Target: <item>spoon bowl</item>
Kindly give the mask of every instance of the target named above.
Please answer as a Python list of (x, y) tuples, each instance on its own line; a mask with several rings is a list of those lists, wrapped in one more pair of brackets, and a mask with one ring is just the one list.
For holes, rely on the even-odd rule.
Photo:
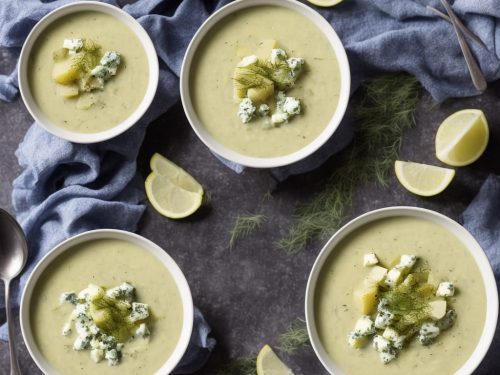
[(21, 374), (18, 363), (14, 345), (14, 340), (13, 319), (11, 315), (10, 298), (10, 283), (15, 277), (19, 275), (26, 263), (28, 254), (27, 242), (22, 229), (13, 217), (4, 210), (0, 208), (0, 279), (4, 280), (5, 288), (5, 305), (8, 328), (9, 336), (9, 344), (11, 364), (11, 368), (10, 375), (16, 375)]

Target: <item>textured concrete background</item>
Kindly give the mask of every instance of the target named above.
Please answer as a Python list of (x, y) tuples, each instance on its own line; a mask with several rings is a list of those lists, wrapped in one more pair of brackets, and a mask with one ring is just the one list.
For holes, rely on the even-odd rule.
[[(188, 279), (195, 303), (204, 312), (218, 341), (217, 347), (208, 364), (199, 374), (215, 374), (218, 368), (231, 357), (255, 354), (264, 343), (276, 344), (276, 338), (295, 318), (304, 317), (304, 295), (308, 273), (324, 241), (314, 241), (306, 250), (295, 256), (289, 257), (273, 247), (273, 242), (286, 233), (297, 203), (304, 202), (318, 190), (332, 172), (335, 165), (335, 156), (318, 170), (302, 176), (297, 176), (277, 185), (266, 171), (248, 170), (239, 176), (219, 163), (191, 130), (179, 104), (150, 126), (138, 160), (142, 178), (149, 173), (148, 161), (153, 152), (160, 152), (192, 173), (211, 196), (211, 202), (188, 220), (174, 221), (161, 217), (149, 206), (140, 224), (139, 233), (159, 244), (176, 260)], [(372, 183), (357, 187), (354, 197), (354, 207), (349, 213), (349, 219), (372, 209), (395, 205), (409, 205), (430, 208), (456, 219), (472, 199), (489, 173), (500, 173), (500, 114), (499, 107), (500, 83), (495, 83), (481, 96), (467, 99), (451, 100), (436, 107), (428, 95), (422, 96), (417, 113), (417, 126), (406, 133), (400, 159), (439, 164), (434, 155), (434, 136), (438, 125), (449, 114), (462, 108), (481, 108), (490, 122), (491, 138), (487, 151), (481, 159), (471, 166), (458, 169), (456, 178), (446, 192), (435, 198), (419, 198), (405, 191), (392, 176), (388, 187), (381, 188)], [(12, 212), (11, 199), (12, 181), (21, 171), (14, 153), (32, 121), (19, 98), (14, 104), (0, 103), (0, 206)], [(268, 219), (263, 227), (238, 243), (231, 251), (228, 247), (229, 232), (237, 215), (247, 213), (263, 213)], [(326, 374), (310, 348), (304, 348), (292, 357), (281, 356), (297, 375), (317, 375)], [(23, 374), (40, 374), (28, 355), (17, 327), (17, 345)], [(9, 73), (15, 63), (8, 51), (0, 49), (0, 73)], [(8, 352), (6, 343), (0, 343), (0, 375), (8, 374)], [(264, 193), (273, 188), (272, 200), (264, 200)], [(488, 374), (480, 369), (476, 374)], [(493, 360), (491, 352), (486, 360)], [(499, 361), (496, 372), (500, 373)]]

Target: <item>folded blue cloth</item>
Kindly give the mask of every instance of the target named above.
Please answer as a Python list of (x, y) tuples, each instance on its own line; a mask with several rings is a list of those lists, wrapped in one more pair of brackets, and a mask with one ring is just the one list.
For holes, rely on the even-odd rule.
[[(462, 223), (470, 232), (480, 244), (487, 256), (492, 266), (496, 278), (497, 286), (500, 285), (500, 182), (500, 176), (490, 175), (484, 183), (477, 195), (462, 215)], [(500, 320), (497, 324), (495, 336), (492, 345), (477, 372), (486, 375), (500, 373), (500, 364), (498, 358), (498, 354), (500, 351)]]
[[(136, 126), (115, 139), (95, 145), (79, 145), (60, 140), (34, 125), (27, 133), (16, 154), (24, 171), (14, 182), (13, 203), (16, 214), (27, 235), (30, 246), (30, 259), (19, 285), (15, 285), (14, 294), (17, 298), (34, 264), (54, 245), (70, 236), (86, 230), (107, 227), (134, 231), (144, 209), (136, 174), (136, 157), (148, 124), (179, 100), (178, 78), (185, 49), (197, 29), (210, 13), (230, 1), (190, 0), (142, 0), (123, 8), (137, 19), (152, 37), (160, 60), (160, 80), (157, 95), (150, 109)], [(438, 0), (427, 1), (377, 0), (348, 0), (333, 8), (319, 10), (335, 28), (345, 45), (352, 69), (352, 92), (365, 80), (381, 72), (396, 72), (405, 71), (415, 75), (436, 100), (450, 97), (476, 95), (451, 25), (431, 13), (424, 6), (428, 4), (439, 7)], [(481, 37), (488, 49), (469, 44), (489, 82), (500, 78), (500, 8), (496, 1), (456, 0), (453, 7), (471, 30)], [(18, 51), (30, 30), (41, 17), (70, 0), (1, 0), (0, 5), (0, 46)], [(350, 142), (352, 131), (350, 125), (344, 121), (336, 135), (312, 156), (293, 165), (276, 169), (272, 172), (279, 179), (314, 169)], [(12, 101), (17, 93), (17, 72), (8, 76), (0, 76), (0, 100)], [(206, 339), (206, 330), (196, 330), (203, 333), (200, 347), (213, 348), (214, 342)], [(227, 165), (240, 172), (243, 168), (225, 161)], [(105, 1), (117, 5), (115, 0)]]

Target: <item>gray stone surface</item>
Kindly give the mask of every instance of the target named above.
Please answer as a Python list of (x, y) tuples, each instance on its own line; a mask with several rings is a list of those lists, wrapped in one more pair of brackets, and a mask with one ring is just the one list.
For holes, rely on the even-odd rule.
[[(218, 368), (231, 357), (252, 355), (265, 343), (276, 344), (276, 336), (298, 317), (304, 317), (304, 294), (309, 271), (324, 241), (315, 241), (309, 245), (307, 250), (290, 257), (275, 249), (272, 243), (285, 234), (291, 222), (296, 203), (305, 201), (319, 189), (335, 168), (335, 157), (318, 170), (302, 176), (296, 176), (277, 186), (266, 171), (248, 170), (239, 176), (219, 163), (192, 132), (179, 104), (150, 126), (139, 157), (139, 169), (143, 178), (149, 173), (148, 161), (153, 152), (160, 152), (189, 171), (200, 181), (211, 196), (211, 203), (187, 220), (174, 221), (161, 217), (149, 206), (140, 224), (139, 233), (159, 244), (176, 260), (185, 274), (191, 287), (195, 303), (205, 314), (213, 329), (218, 345), (208, 364), (199, 374), (215, 374)], [(500, 113), (498, 109), (500, 86), (497, 82), (481, 97), (449, 101), (436, 107), (428, 95), (424, 95), (419, 104), (416, 127), (406, 133), (400, 159), (439, 164), (434, 157), (434, 137), (437, 126), (447, 115), (458, 109), (473, 107), (482, 108), (490, 122), (491, 140), (485, 155), (474, 165), (458, 169), (456, 179), (445, 193), (435, 198), (419, 198), (408, 193), (391, 176), (389, 187), (381, 188), (372, 183), (357, 187), (354, 197), (354, 207), (349, 213), (349, 219), (372, 209), (395, 205), (409, 205), (430, 208), (456, 219), (474, 196), (488, 173), (500, 173)], [(19, 99), (13, 104), (0, 103), (0, 205), (12, 212), (11, 199), (12, 180), (21, 172), (14, 153), (32, 120)], [(229, 249), (229, 232), (237, 215), (246, 213), (263, 213), (269, 218), (263, 227)], [(310, 348), (304, 348), (292, 357), (282, 356), (298, 375), (317, 375), (326, 374)], [(28, 355), (17, 327), (17, 347), (24, 374), (40, 374)], [(0, 375), (8, 374), (8, 352), (6, 343), (0, 343)], [(10, 55), (4, 50), (0, 50), (0, 73), (9, 72), (14, 63)], [(264, 200), (264, 193), (273, 188), (272, 200)], [(500, 373), (500, 361), (495, 369)], [(488, 374), (480, 369), (476, 374)], [(486, 361), (492, 360), (491, 352)]]

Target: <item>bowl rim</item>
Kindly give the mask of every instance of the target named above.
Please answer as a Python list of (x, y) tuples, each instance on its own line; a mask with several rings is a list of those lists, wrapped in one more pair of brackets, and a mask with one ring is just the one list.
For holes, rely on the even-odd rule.
[[(159, 65), (156, 50), (148, 34), (140, 24), (130, 15), (120, 8), (110, 4), (93, 1), (78, 1), (61, 6), (50, 12), (37, 22), (28, 35), (22, 47), (18, 62), (18, 83), (21, 96), (26, 108), (37, 124), (41, 126), (50, 133), (60, 138), (76, 143), (87, 144), (101, 142), (118, 136), (133, 126), (139, 121), (150, 106), (155, 96), (159, 79)], [(125, 120), (111, 128), (103, 131), (92, 133), (82, 133), (65, 129), (51, 121), (47, 116), (38, 106), (31, 92), (28, 76), (28, 65), (32, 49), (40, 35), (55, 21), (68, 15), (86, 11), (91, 11), (105, 13), (119, 20), (134, 33), (143, 47), (148, 63), (149, 74), (147, 87), (143, 98), (135, 110)]]
[(418, 207), (406, 206), (392, 206), (367, 212), (353, 219), (339, 229), (326, 243), (318, 255), (311, 270), (306, 287), (305, 312), (308, 334), (313, 348), (317, 357), (329, 373), (339, 375), (344, 373), (327, 354), (319, 338), (315, 325), (314, 304), (316, 284), (321, 271), (324, 264), (339, 242), (355, 230), (369, 223), (385, 218), (406, 216), (419, 218), (430, 221), (447, 229), (461, 241), (473, 258), (479, 269), (485, 289), (486, 299), (486, 315), (483, 329), (478, 343), (471, 355), (457, 371), (455, 375), (469, 375), (478, 367), (486, 354), (494, 337), (498, 316), (499, 302), (496, 281), (490, 264), (482, 248), (469, 231), (452, 219), (438, 212)]
[[(351, 86), (351, 76), (348, 58), (342, 43), (334, 29), (321, 14), (309, 6), (300, 2), (292, 0), (237, 0), (222, 7), (211, 15), (201, 26), (190, 41), (182, 63), (180, 77), (180, 88), (181, 100), (185, 114), (192, 128), (200, 140), (214, 153), (225, 159), (244, 166), (256, 168), (270, 168), (288, 165), (299, 161), (312, 154), (328, 141), (340, 125), (347, 108)], [(203, 125), (196, 113), (190, 95), (190, 69), (198, 47), (206, 35), (217, 23), (230, 14), (251, 7), (268, 5), (283, 7), (297, 12), (312, 21), (329, 41), (334, 51), (339, 65), (340, 85), (339, 98), (337, 107), (330, 120), (321, 133), (311, 142), (297, 151), (286, 155), (275, 157), (254, 157), (239, 153), (222, 144), (213, 137)]]
[(58, 244), (45, 255), (36, 265), (28, 279), (22, 295), (20, 307), (20, 322), (22, 335), (27, 348), (31, 356), (39, 368), (46, 374), (58, 373), (45, 358), (37, 346), (31, 330), (30, 313), (31, 299), (33, 292), (40, 277), (49, 265), (62, 254), (80, 244), (94, 240), (105, 239), (115, 239), (125, 241), (137, 245), (143, 250), (154, 256), (163, 264), (174, 280), (179, 292), (183, 308), (183, 324), (178, 342), (174, 350), (161, 367), (155, 374), (160, 375), (171, 372), (178, 365), (187, 349), (189, 344), (193, 328), (194, 316), (194, 310), (191, 292), (187, 280), (178, 265), (167, 252), (150, 240), (135, 233), (114, 229), (96, 229), (78, 234)]

